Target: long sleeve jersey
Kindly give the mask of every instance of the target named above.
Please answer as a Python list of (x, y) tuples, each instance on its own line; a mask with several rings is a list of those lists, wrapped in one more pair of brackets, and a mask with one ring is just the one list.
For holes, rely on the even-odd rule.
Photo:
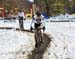
[(22, 17), (25, 18), (24, 12), (19, 12), (18, 15), (18, 17)]
[(36, 24), (42, 23), (43, 26), (45, 26), (44, 16), (42, 15), (38, 17), (37, 15), (34, 15), (32, 20), (31, 25), (31, 27), (33, 23), (38, 23)]

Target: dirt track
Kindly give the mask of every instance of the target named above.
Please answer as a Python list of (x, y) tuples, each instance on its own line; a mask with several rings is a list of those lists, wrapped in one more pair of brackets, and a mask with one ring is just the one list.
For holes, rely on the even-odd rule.
[(38, 51), (36, 48), (33, 50), (31, 55), (28, 55), (28, 59), (43, 59), (43, 55), (46, 50), (48, 46), (51, 41), (50, 37), (47, 36), (49, 35), (43, 34), (44, 36), (43, 37), (44, 43), (42, 43), (39, 49), (39, 54)]

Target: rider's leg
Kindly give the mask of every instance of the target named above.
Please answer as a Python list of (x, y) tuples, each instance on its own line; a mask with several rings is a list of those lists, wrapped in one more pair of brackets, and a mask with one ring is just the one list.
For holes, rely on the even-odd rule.
[(36, 29), (34, 34), (35, 40), (35, 48), (37, 48), (38, 41), (37, 40), (37, 32), (36, 34), (37, 30)]
[(21, 30), (23, 30), (24, 29), (23, 24), (23, 17), (20, 17), (19, 20), (19, 25)]
[(37, 48), (37, 42), (38, 44), (37, 39), (37, 24), (36, 23), (34, 24), (35, 30), (34, 36), (35, 38), (35, 48)]
[(41, 30), (40, 34), (41, 32), (41, 43), (43, 43), (43, 31)]
[(21, 17), (19, 17), (19, 24), (21, 30)]
[(21, 20), (21, 30), (24, 30), (23, 23), (23, 18), (22, 16), (20, 22)]
[(23, 24), (23, 20), (21, 20), (22, 23), (21, 28), (22, 26), (22, 30), (24, 30)]

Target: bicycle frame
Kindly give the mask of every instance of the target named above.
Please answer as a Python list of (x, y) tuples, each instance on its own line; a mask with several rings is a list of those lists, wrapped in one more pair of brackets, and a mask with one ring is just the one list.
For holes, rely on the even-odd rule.
[(35, 29), (35, 34), (34, 35), (35, 39), (35, 43), (37, 46), (38, 49), (41, 45), (42, 35), (42, 31), (40, 30), (44, 28), (37, 27), (39, 28)]

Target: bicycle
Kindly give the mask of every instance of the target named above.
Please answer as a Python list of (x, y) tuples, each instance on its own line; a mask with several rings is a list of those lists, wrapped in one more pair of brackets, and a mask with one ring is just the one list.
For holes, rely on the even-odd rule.
[(43, 33), (41, 29), (44, 29), (42, 25), (42, 24), (36, 28), (32, 28), (31, 26), (31, 29), (30, 29), (32, 33), (33, 31), (32, 30), (34, 30), (34, 36), (35, 40), (35, 48), (39, 54), (40, 50), (41, 43), (43, 43)]
[(41, 29), (44, 29), (42, 28), (39, 26), (39, 28), (38, 26), (36, 30), (35, 28), (34, 38), (35, 36), (35, 47), (38, 48), (40, 47), (43, 40), (43, 37)]
[(32, 30), (34, 30), (34, 34), (35, 42), (35, 48), (37, 48), (42, 45), (40, 44), (43, 43), (43, 33), (41, 29), (43, 29), (43, 26), (39, 25), (41, 26), (36, 27), (38, 28), (32, 28), (31, 26), (30, 31), (33, 32)]

